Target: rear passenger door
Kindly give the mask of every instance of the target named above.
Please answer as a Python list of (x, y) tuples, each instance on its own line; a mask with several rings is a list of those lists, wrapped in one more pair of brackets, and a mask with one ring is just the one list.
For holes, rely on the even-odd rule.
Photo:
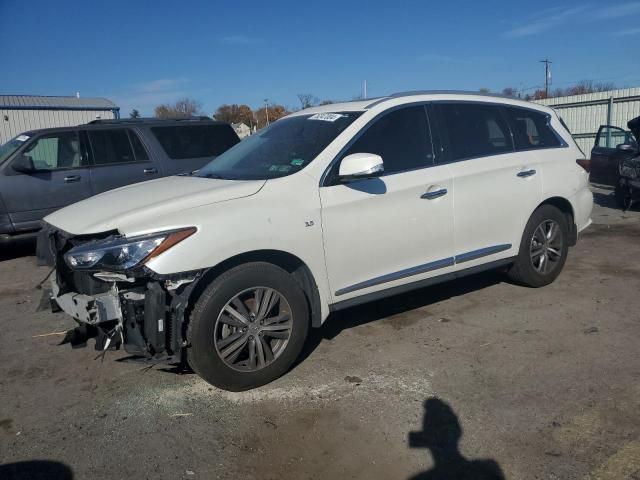
[(159, 163), (152, 160), (136, 132), (130, 128), (90, 129), (86, 133), (91, 149), (93, 161), (93, 166), (91, 170), (91, 178), (95, 194), (123, 186), (157, 178), (163, 175), (162, 167)]
[(541, 176), (538, 172), (536, 158), (532, 152), (515, 152), (511, 131), (504, 108), (497, 104), (465, 102), (447, 103), (433, 103), (434, 116), (438, 119), (438, 128), (443, 155), (440, 159), (450, 163), (454, 185), (455, 251), (456, 263), (466, 267), (517, 254), (525, 219), (540, 201), (542, 189)]

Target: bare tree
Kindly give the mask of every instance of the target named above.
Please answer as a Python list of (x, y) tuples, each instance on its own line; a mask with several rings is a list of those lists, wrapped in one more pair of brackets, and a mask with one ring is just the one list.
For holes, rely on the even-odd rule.
[(479, 87), (479, 92), (482, 93), (487, 94), (485, 93), (490, 93), (491, 91), (490, 89), (485, 87), (481, 87), (480, 89)]
[(186, 97), (177, 101), (173, 104), (164, 104), (160, 105), (155, 108), (155, 116), (159, 118), (181, 118), (195, 116), (201, 113), (201, 104), (199, 101)]
[(317, 104), (319, 99), (312, 94), (308, 93), (302, 93), (297, 95), (299, 100), (301, 104), (301, 108), (304, 109), (311, 107)]
[(137, 109), (133, 108), (129, 115), (129, 117), (134, 119), (139, 118), (141, 117), (140, 113)]
[(511, 87), (506, 87), (502, 90), (502, 94), (506, 96), (512, 97), (516, 97), (517, 95), (517, 91), (515, 88)]

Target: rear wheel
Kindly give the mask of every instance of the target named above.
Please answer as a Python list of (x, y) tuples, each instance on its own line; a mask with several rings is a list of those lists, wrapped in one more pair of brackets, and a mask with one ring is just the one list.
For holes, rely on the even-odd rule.
[(566, 216), (557, 208), (551, 205), (543, 205), (534, 212), (527, 223), (521, 242), (518, 256), (508, 273), (511, 280), (522, 285), (533, 287), (540, 287), (552, 283), (560, 273), (566, 261), (568, 250), (568, 228)]
[(305, 294), (297, 282), (283, 269), (269, 263), (255, 262), (235, 267), (214, 280), (204, 291), (194, 307), (190, 320), (189, 337), (191, 346), (188, 350), (188, 359), (191, 366), (203, 379), (215, 386), (232, 391), (241, 391), (265, 384), (279, 377), (287, 371), (299, 355), (307, 335), (309, 323), (308, 307)]

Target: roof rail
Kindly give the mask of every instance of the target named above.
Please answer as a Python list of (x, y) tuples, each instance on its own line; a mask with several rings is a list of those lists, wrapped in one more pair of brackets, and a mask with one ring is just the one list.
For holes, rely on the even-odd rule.
[(131, 123), (143, 123), (173, 121), (183, 121), (188, 122), (190, 121), (195, 122), (206, 121), (213, 122), (214, 120), (207, 116), (194, 116), (190, 117), (161, 118), (152, 117), (136, 118), (105, 119), (98, 119), (88, 122), (88, 124), (108, 124)]
[(476, 91), (452, 90), (417, 90), (415, 91), (409, 91), (393, 93), (387, 96), (380, 98), (365, 107), (369, 109), (387, 100), (394, 98), (418, 95), (432, 95), (443, 94), (458, 95), (481, 96), (512, 99), (519, 99), (516, 97), (493, 93), (487, 93)]

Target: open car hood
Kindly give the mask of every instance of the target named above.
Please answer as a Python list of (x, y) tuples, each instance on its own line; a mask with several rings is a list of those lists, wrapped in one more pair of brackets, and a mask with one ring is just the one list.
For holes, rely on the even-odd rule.
[(171, 176), (123, 187), (102, 193), (59, 210), (44, 218), (47, 223), (74, 235), (89, 234), (119, 229), (124, 225), (143, 224), (150, 219), (160, 217), (166, 214), (205, 205), (227, 201), (252, 195), (259, 192), (266, 180), (241, 181), (212, 179), (188, 176)]

